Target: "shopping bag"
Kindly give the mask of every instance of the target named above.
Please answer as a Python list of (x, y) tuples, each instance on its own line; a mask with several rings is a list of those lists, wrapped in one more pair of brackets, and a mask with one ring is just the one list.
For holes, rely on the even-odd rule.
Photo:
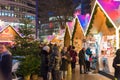
[(52, 75), (51, 72), (48, 72), (47, 75), (47, 80), (51, 80), (52, 79)]

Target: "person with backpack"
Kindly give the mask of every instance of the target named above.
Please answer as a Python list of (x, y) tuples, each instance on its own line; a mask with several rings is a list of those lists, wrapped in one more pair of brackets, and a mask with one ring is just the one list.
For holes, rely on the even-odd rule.
[(53, 74), (52, 75), (52, 80), (60, 80), (60, 71), (61, 59), (59, 51), (58, 46), (55, 44), (52, 49), (52, 53), (50, 55), (49, 70), (49, 73)]

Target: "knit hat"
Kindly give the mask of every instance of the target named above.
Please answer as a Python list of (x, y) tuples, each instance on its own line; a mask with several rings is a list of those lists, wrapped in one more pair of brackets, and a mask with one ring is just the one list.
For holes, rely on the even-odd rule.
[(48, 52), (49, 52), (50, 48), (49, 46), (44, 46), (43, 49), (44, 50)]

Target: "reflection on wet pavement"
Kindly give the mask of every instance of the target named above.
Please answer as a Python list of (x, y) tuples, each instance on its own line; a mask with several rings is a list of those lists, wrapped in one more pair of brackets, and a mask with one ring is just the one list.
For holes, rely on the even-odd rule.
[[(104, 76), (97, 73), (94, 73), (90, 72), (86, 74), (80, 74), (79, 69), (79, 65), (77, 65), (76, 68), (75, 73), (71, 73), (73, 74), (69, 73), (69, 75), (68, 73), (67, 80), (112, 80)], [(41, 80), (43, 79), (38, 79)]]
[(68, 80), (112, 80), (104, 76), (97, 73), (94, 73), (90, 72), (86, 74), (80, 74), (79, 69), (79, 65), (77, 65), (76, 68), (75, 74), (74, 72), (73, 74), (68, 76), (67, 79)]

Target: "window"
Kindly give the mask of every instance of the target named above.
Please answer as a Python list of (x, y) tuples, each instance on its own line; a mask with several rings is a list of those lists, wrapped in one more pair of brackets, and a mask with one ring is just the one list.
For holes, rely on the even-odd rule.
[(5, 6), (6, 11), (7, 10), (10, 10), (10, 6)]
[(4, 12), (2, 12), (1, 15), (4, 16)]
[(10, 10), (13, 10), (14, 12), (14, 6), (12, 6), (11, 5)]
[(14, 17), (14, 13), (11, 13), (11, 17)]
[(5, 9), (5, 6), (3, 5), (1, 5), (1, 9)]
[(2, 16), (2, 12), (0, 10), (0, 16)]

